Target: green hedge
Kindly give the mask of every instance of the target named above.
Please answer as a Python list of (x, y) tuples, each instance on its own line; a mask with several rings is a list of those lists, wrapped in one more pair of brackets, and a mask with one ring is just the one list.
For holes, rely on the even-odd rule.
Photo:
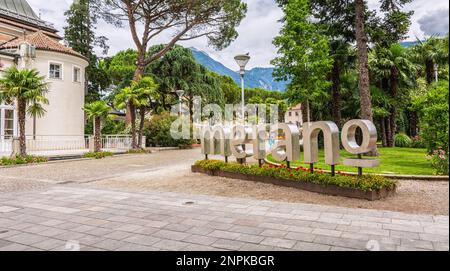
[(15, 165), (29, 164), (40, 163), (48, 162), (48, 158), (44, 157), (38, 157), (29, 155), (25, 156), (21, 156), (17, 155), (19, 156), (11, 157), (12, 158), (6, 157), (0, 158), (0, 166)]
[(396, 186), (397, 182), (380, 176), (371, 175), (355, 176), (340, 174), (333, 177), (328, 173), (316, 173), (312, 174), (304, 168), (290, 169), (285, 166), (264, 165), (262, 168), (257, 165), (243, 165), (236, 163), (228, 163), (218, 160), (203, 160), (195, 162), (195, 165), (209, 170), (221, 170), (227, 172), (240, 173), (249, 175), (273, 177), (275, 178), (289, 180), (311, 183), (322, 185), (334, 185), (340, 187), (356, 189), (364, 191), (371, 191), (385, 188), (392, 189)]

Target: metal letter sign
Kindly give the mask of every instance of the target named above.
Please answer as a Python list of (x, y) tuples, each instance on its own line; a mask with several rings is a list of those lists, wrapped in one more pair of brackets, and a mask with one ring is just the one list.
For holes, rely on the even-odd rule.
[[(268, 133), (269, 127), (266, 125), (257, 125), (251, 126), (237, 125), (232, 127), (226, 126), (203, 127), (201, 140), (202, 148), (202, 152), (205, 156), (221, 154), (226, 157), (227, 162), (229, 156), (233, 155), (238, 159), (244, 159), (253, 156), (256, 160), (260, 161), (266, 158), (267, 153), (266, 146), (268, 139)], [(375, 126), (371, 121), (365, 120), (351, 120), (345, 124), (342, 130), (342, 144), (345, 150), (354, 155), (358, 155), (357, 159), (345, 159), (343, 164), (360, 168), (375, 167), (379, 166), (379, 160), (371, 159), (362, 159), (362, 155), (376, 149), (377, 135), (377, 131)], [(323, 132), (324, 138), (324, 144), (325, 160), (326, 164), (331, 165), (334, 172), (334, 166), (340, 164), (340, 152), (339, 129), (335, 123), (328, 121), (323, 121), (319, 122), (304, 123), (302, 134), (303, 138), (304, 162), (311, 165), (319, 161), (318, 153), (319, 147), (318, 137), (320, 132)], [(279, 162), (293, 162), (299, 160), (300, 156), (300, 130), (296, 125), (290, 124), (278, 124), (270, 127), (270, 131), (278, 135), (280, 131), (283, 135), (282, 139), (278, 140), (270, 152), (275, 160)], [(361, 131), (362, 143), (360, 146), (356, 140), (356, 134), (358, 127)], [(246, 150), (245, 144), (253, 144), (253, 150)]]

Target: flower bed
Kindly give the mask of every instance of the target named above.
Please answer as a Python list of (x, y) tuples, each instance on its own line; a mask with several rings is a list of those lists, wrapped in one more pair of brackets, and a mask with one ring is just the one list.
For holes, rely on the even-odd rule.
[(397, 182), (380, 176), (366, 175), (360, 177), (343, 174), (339, 174), (334, 177), (327, 173), (316, 173), (312, 174), (305, 168), (289, 169), (283, 166), (264, 165), (262, 168), (257, 165), (243, 165), (235, 163), (227, 163), (217, 160), (205, 160), (196, 162), (192, 169), (193, 172), (204, 173), (213, 176), (217, 176), (259, 182), (269, 183), (282, 186), (293, 187), (313, 192), (331, 195), (372, 200), (378, 200), (394, 194), (397, 186)]

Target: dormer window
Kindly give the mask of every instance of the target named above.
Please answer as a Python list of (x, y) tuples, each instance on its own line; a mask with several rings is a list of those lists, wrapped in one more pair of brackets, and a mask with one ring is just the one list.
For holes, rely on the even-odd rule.
[(49, 78), (54, 79), (62, 79), (62, 64), (56, 63), (50, 63), (49, 66)]

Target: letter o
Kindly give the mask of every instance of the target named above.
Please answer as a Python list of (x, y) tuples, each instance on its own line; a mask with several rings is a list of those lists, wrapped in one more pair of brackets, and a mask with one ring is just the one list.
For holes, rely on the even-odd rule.
[[(345, 124), (342, 130), (342, 144), (346, 151), (352, 154), (363, 154), (371, 151), (376, 148), (377, 140), (377, 130), (375, 126), (371, 121), (367, 120), (351, 120)], [(361, 145), (358, 145), (356, 138), (356, 131), (359, 127), (362, 131), (362, 136), (363, 140)]]

